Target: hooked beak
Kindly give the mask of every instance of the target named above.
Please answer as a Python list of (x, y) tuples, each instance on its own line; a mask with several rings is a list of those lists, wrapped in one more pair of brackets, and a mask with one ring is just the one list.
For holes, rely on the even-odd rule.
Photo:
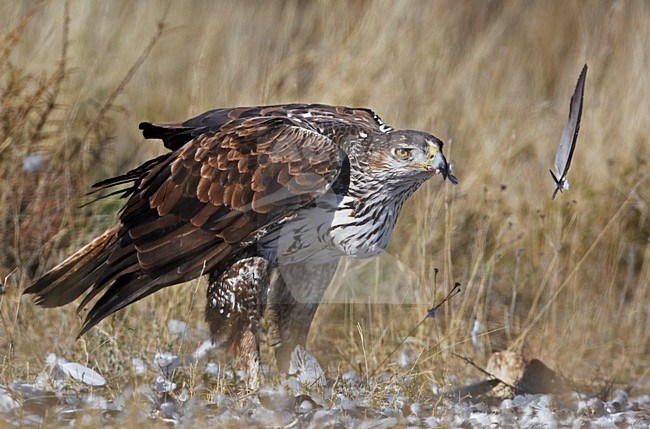
[(438, 150), (428, 164), (428, 167), (437, 174), (441, 174), (443, 176), (443, 180), (449, 179), (451, 183), (455, 185), (458, 184), (458, 180), (451, 172), (451, 165), (448, 163), (441, 150)]
[(429, 161), (428, 165), (429, 169), (433, 171), (437, 174), (442, 174), (443, 180), (446, 179), (449, 173), (449, 166), (446, 159), (442, 153), (442, 151), (438, 150), (433, 158)]

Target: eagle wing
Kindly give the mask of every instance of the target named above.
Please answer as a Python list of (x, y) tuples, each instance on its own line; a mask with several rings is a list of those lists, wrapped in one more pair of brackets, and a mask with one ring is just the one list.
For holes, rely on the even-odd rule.
[(38, 302), (46, 306), (63, 305), (53, 291), (67, 291), (65, 301), (69, 302), (90, 289), (80, 305), (81, 310), (99, 293), (104, 291), (88, 314), (79, 336), (110, 314), (164, 287), (194, 278), (214, 270), (261, 237), (266, 228), (293, 215), (296, 211), (328, 191), (341, 175), (347, 156), (335, 142), (304, 123), (285, 117), (254, 116), (241, 118), (203, 128), (199, 134), (188, 126), (165, 129), (169, 137), (176, 133), (192, 137), (176, 150), (161, 156), (121, 176), (101, 182), (96, 186), (101, 189), (133, 181), (133, 186), (124, 191), (127, 201), (122, 210), (115, 238), (110, 240), (102, 254), (102, 263), (95, 263), (92, 270), (82, 267), (56, 267), (52, 272), (69, 272), (63, 283), (48, 275), (43, 277), (47, 283), (36, 282), (26, 293), (38, 293)]
[[(234, 246), (254, 240), (254, 234), (275, 221), (289, 216), (298, 209), (327, 192), (338, 175), (345, 153), (330, 139), (287, 118), (271, 118), (257, 117), (227, 123), (217, 132), (209, 132), (196, 137), (143, 179), (125, 207), (121, 220), (137, 250), (139, 263), (143, 270), (154, 273), (175, 261), (183, 260), (192, 253), (207, 246), (210, 254), (220, 251), (213, 245)], [(202, 264), (206, 256), (201, 254), (178, 266), (177, 273), (183, 275), (196, 267), (193, 262)]]
[(144, 122), (140, 124), (145, 138), (160, 139), (169, 150), (177, 150), (187, 142), (206, 132), (212, 131), (231, 121), (263, 117), (287, 117), (299, 122), (304, 122), (316, 129), (323, 130), (334, 123), (340, 125), (384, 133), (393, 130), (392, 126), (387, 125), (375, 112), (367, 108), (354, 108), (343, 106), (334, 106), (319, 104), (282, 104), (278, 105), (213, 109), (180, 123), (169, 123), (165, 124)]

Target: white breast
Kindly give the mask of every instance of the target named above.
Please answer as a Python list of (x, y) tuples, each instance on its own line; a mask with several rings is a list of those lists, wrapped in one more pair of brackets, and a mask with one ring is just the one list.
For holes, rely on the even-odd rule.
[(349, 196), (342, 198), (333, 193), (329, 193), (319, 199), (314, 206), (303, 209), (293, 218), (284, 222), (276, 227), (258, 243), (263, 256), (278, 265), (290, 264), (310, 260), (317, 262), (328, 262), (341, 256), (356, 258), (367, 258), (381, 253), (387, 246), (405, 196), (396, 201), (378, 204), (359, 213), (355, 211), (354, 198)]
[(396, 209), (393, 204), (381, 205), (359, 217), (354, 211), (352, 198), (348, 196), (344, 198), (335, 214), (328, 233), (331, 244), (347, 256), (360, 259), (374, 256), (385, 250), (388, 245), (397, 217)]

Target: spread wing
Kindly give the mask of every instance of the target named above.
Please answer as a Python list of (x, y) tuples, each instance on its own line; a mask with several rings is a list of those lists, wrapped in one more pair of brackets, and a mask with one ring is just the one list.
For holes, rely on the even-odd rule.
[(556, 184), (564, 178), (568, 172), (577, 140), (582, 112), (585, 80), (586, 79), (587, 65), (585, 64), (580, 75), (570, 103), (570, 110), (569, 117), (563, 129), (559, 146), (556, 155), (554, 164), (556, 172), (555, 180)]
[(80, 306), (84, 307), (99, 293), (106, 290), (89, 313), (80, 335), (108, 315), (166, 286), (191, 279), (213, 270), (262, 236), (265, 228), (292, 215), (299, 209), (328, 191), (339, 177), (346, 155), (333, 141), (303, 123), (299, 123), (287, 117), (246, 117), (207, 128), (192, 128), (188, 126), (167, 127), (149, 124), (149, 135), (156, 132), (163, 133), (172, 143), (191, 138), (178, 148), (124, 175), (98, 183), (99, 189), (133, 181), (133, 186), (123, 193), (128, 200), (121, 213), (116, 245), (108, 257), (101, 275), (95, 275), (93, 287)]

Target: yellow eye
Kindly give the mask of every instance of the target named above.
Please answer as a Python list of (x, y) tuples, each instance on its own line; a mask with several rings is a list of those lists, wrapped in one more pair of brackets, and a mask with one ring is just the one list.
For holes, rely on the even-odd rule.
[(406, 158), (410, 156), (412, 151), (412, 149), (406, 148), (397, 148), (395, 151), (395, 155), (401, 158)]

